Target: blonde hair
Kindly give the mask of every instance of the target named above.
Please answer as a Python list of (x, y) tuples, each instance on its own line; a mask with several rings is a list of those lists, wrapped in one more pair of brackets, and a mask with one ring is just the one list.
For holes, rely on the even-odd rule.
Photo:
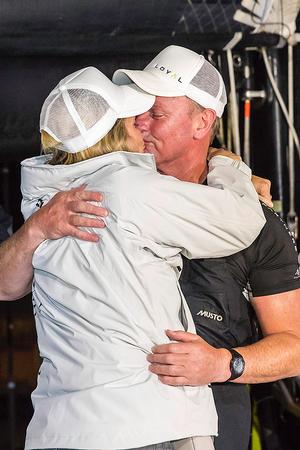
[(129, 137), (125, 126), (124, 119), (118, 119), (113, 128), (99, 141), (91, 147), (76, 153), (70, 153), (59, 149), (59, 142), (49, 135), (46, 131), (42, 130), (41, 135), (41, 147), (43, 153), (52, 155), (51, 159), (47, 161), (47, 164), (56, 165), (68, 165), (82, 161), (105, 154), (117, 151), (135, 151), (130, 149), (127, 142)]

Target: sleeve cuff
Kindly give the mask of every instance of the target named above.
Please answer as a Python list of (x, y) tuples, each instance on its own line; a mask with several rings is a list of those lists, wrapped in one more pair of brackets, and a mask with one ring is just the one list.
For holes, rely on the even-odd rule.
[(252, 172), (250, 168), (242, 161), (234, 160), (228, 157), (219, 155), (220, 156), (214, 156), (209, 162), (209, 171), (213, 170), (215, 167), (222, 166), (230, 166), (235, 168), (239, 170), (249, 177), (250, 179), (252, 175)]

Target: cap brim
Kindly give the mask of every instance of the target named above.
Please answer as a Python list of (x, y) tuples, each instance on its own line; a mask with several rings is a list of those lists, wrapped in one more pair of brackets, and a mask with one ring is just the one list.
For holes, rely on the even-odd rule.
[(142, 114), (150, 109), (153, 105), (155, 101), (155, 96), (148, 94), (138, 87), (131, 83), (132, 84), (117, 86), (122, 91), (123, 95), (123, 100), (119, 106), (117, 113), (120, 118), (132, 117), (137, 115)]
[(181, 90), (178, 82), (174, 83), (174, 87), (172, 80), (169, 79), (165, 80), (158, 76), (152, 72), (144, 70), (136, 70), (118, 69), (114, 74), (112, 79), (115, 84), (122, 85), (126, 85), (133, 82), (139, 87), (148, 93), (157, 96), (169, 97), (173, 97), (184, 96), (185, 94), (183, 90)]

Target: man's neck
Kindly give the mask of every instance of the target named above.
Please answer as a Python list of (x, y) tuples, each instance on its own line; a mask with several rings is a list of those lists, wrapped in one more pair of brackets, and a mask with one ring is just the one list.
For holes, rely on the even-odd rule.
[(158, 167), (159, 172), (163, 174), (168, 175), (175, 177), (180, 180), (200, 184), (204, 182), (206, 178), (207, 174), (207, 167), (206, 162), (200, 161), (195, 162), (193, 159), (189, 164), (185, 157), (183, 161), (177, 160), (167, 163)]

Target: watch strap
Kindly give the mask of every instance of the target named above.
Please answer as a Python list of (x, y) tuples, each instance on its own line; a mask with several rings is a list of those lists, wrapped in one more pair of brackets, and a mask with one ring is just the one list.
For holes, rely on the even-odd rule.
[(238, 352), (234, 349), (230, 348), (226, 349), (231, 353), (232, 357), (230, 363), (230, 370), (231, 374), (230, 378), (226, 381), (231, 381), (236, 379), (240, 377), (243, 373), (245, 368), (245, 362), (243, 356)]

